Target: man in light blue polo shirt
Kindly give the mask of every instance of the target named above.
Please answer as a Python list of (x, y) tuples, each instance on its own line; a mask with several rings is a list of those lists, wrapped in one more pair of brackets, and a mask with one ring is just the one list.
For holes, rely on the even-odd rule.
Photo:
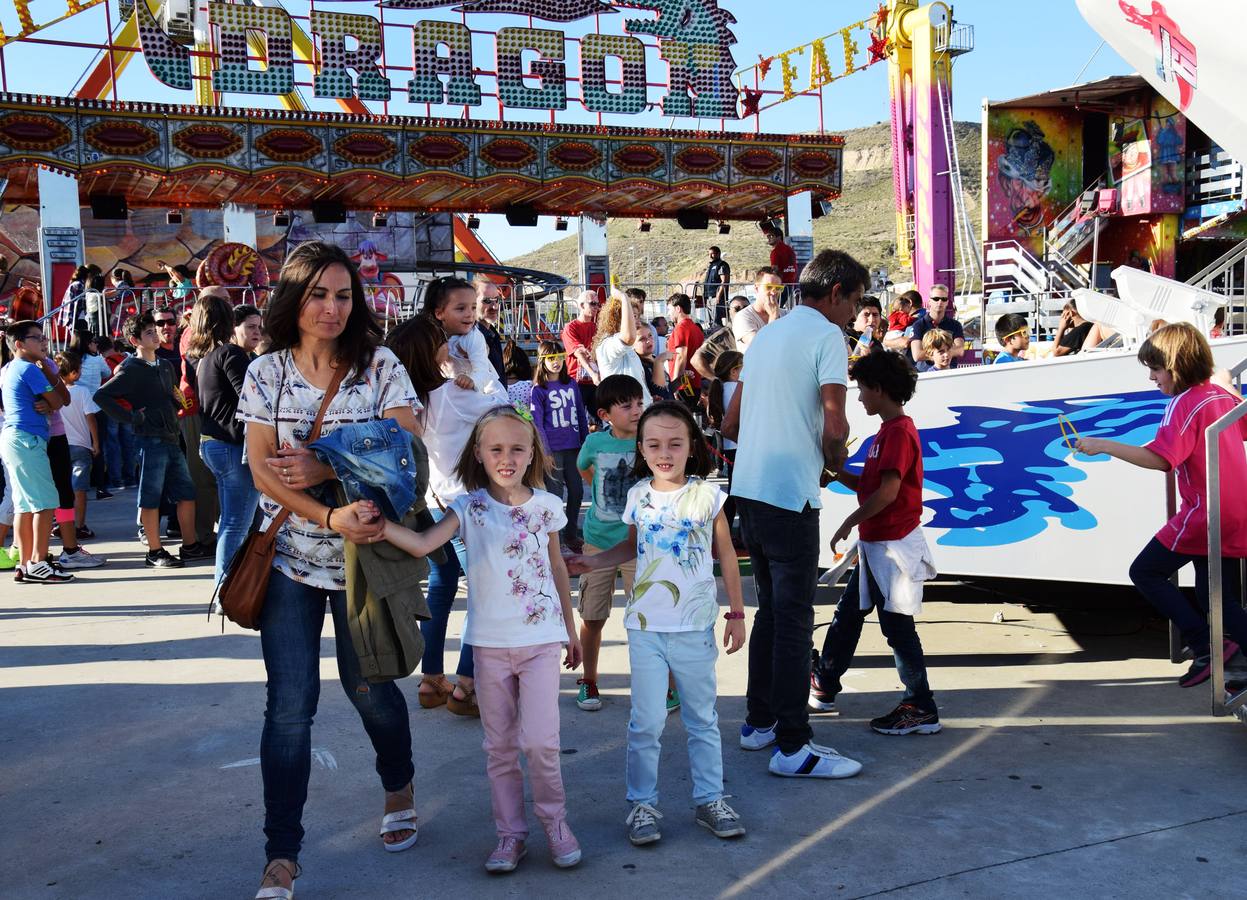
[(840, 778), (857, 774), (861, 765), (813, 742), (807, 711), (819, 545), (819, 511), (823, 468), (837, 470), (846, 457), (847, 352), (842, 329), (852, 320), (869, 278), (867, 270), (846, 253), (824, 249), (803, 269), (800, 281), (802, 303), (755, 336), (723, 426), (724, 436), (738, 443), (731, 493), (738, 499), (745, 542), (751, 556), (758, 607), (750, 637), (746, 724), (742, 727), (741, 746), (751, 751), (778, 744), (769, 766), (771, 773), (792, 777)]

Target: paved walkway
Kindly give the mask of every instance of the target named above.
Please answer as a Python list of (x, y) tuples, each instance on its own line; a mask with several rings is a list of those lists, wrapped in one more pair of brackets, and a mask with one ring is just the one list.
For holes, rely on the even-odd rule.
[[(1053, 614), (954, 586), (933, 589), (920, 623), (945, 728), (937, 737), (886, 738), (870, 733), (866, 721), (892, 707), (900, 685), (876, 625), (868, 623), (839, 718), (815, 718), (816, 739), (864, 762), (861, 776), (842, 782), (791, 782), (767, 775), (765, 755), (742, 752), (735, 739), (744, 715), (745, 655), (719, 658), (720, 707), (728, 790), (751, 832), (740, 842), (720, 842), (693, 824), (682, 725), (670, 719), (662, 759), (663, 842), (638, 851), (625, 841), (623, 775), (628, 683), (624, 635), (617, 615), (609, 622), (602, 662), (605, 709), (590, 715), (574, 707), (574, 674), (563, 678), (563, 743), (571, 822), (585, 849), (585, 862), (572, 872), (552, 868), (540, 832), (519, 872), (493, 879), (481, 870), (493, 840), (478, 723), (417, 707), (414, 680), (406, 682), (417, 754), (417, 806), (422, 819), (419, 845), (404, 854), (384, 854), (376, 834), (382, 799), (367, 738), (335, 682), (331, 638), (323, 642), (324, 691), (312, 738), (315, 749), (300, 898), (542, 896), (543, 900), (650, 896), (735, 897), (1178, 897), (1246, 895), (1247, 727), (1207, 716), (1207, 693), (1176, 688), (1161, 625), (1138, 610)], [(256, 634), (205, 621), (210, 566), (167, 572), (146, 571), (131, 527), (134, 494), (91, 505), (91, 523), (103, 538), (90, 544), (113, 561), (64, 587), (16, 586), (0, 575), (0, 891), (5, 898), (215, 898), (252, 896), (262, 864), (261, 787), (257, 762), (264, 676)]]

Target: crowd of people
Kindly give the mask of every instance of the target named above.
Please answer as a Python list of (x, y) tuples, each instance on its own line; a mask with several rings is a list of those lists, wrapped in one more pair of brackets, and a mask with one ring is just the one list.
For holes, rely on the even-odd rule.
[[(597, 684), (603, 632), (622, 581), (631, 703), (622, 786), (628, 841), (639, 846), (662, 840), (657, 773), (664, 722), (677, 711), (685, 725), (694, 820), (720, 839), (738, 838), (747, 828), (725, 796), (715, 673), (718, 652), (747, 650), (747, 714), (738, 738), (742, 751), (769, 751), (768, 772), (786, 778), (840, 779), (860, 773), (862, 763), (814, 741), (810, 712), (832, 710), (871, 609), (894, 653), (904, 693), (870, 728), (883, 735), (934, 734), (942, 728), (915, 620), (935, 565), (921, 529), (923, 456), (920, 434), (904, 409), (920, 386), (919, 370), (956, 367), (967, 346), (945, 290), (902, 295), (892, 310), (866, 294), (868, 271), (843, 251), (821, 250), (801, 272), (793, 303), (783, 301), (796, 269), (785, 259), (756, 270), (754, 298), (706, 292), (724, 313), (707, 334), (694, 318), (692, 297), (671, 295), (663, 316), (645, 320), (647, 295), (637, 288), (585, 291), (558, 339), (538, 342), (535, 361), (501, 327), (499, 286), (444, 276), (428, 284), (418, 313), (385, 335), (369, 307), (357, 268), (341, 247), (313, 241), (290, 252), (263, 313), (214, 288), (198, 291), (184, 329), (170, 309), (138, 313), (124, 322), (125, 353), (82, 329), (69, 350), (52, 358), (40, 322), (15, 322), (6, 329), (0, 446), (17, 554), (5, 554), (21, 583), (58, 583), (103, 560), (82, 547), (90, 498), (137, 486), (136, 515), (153, 569), (213, 558), (215, 584), (226, 579), (247, 533), (274, 530), (275, 556), (258, 625), (267, 678), (261, 742), (266, 865), (258, 898), (289, 898), (300, 870), (325, 610), (333, 619), (340, 682), (371, 740), (383, 793), (379, 838), (386, 852), (405, 851), (419, 838), (409, 708), (397, 681), (420, 668), (419, 706), (480, 719), (497, 844), (484, 863), (488, 872), (512, 872), (528, 852), (522, 757), (553, 864), (566, 869), (582, 859), (560, 770), (560, 668), (581, 669), (575, 705), (589, 714), (605, 705)], [(1196, 658), (1181, 684), (1207, 680), (1211, 652), (1206, 620), (1168, 580), (1173, 571), (1192, 563), (1206, 610), (1208, 559), (1201, 537), (1203, 426), (1238, 400), (1213, 383), (1208, 342), (1189, 325), (1164, 325), (1138, 352), (1158, 388), (1175, 399), (1155, 440), (1142, 449), (1086, 436), (1078, 449), (1178, 473), (1183, 508), (1136, 559), (1130, 575), (1150, 602), (1177, 622)], [(823, 489), (834, 480), (856, 494), (857, 504), (832, 537), (833, 552), (857, 530), (859, 558), (820, 650), (813, 643)], [(862, 468), (849, 467), (849, 384), (879, 425)], [(1247, 507), (1226, 507), (1228, 585), (1247, 551)], [(1021, 357), (1031, 333), (1025, 317), (1006, 315), (996, 326), (1001, 362)], [(452, 682), (444, 661), (449, 618), (463, 577), (468, 613)], [(742, 551), (750, 557), (757, 606), (748, 630), (739, 570), (732, 563)], [(1071, 304), (1056, 343), (1075, 352), (1088, 331)], [(1247, 613), (1226, 604), (1227, 653), (1247, 641)], [(1247, 478), (1242, 432), (1222, 452), (1237, 479)], [(176, 557), (162, 544), (162, 516), (182, 541)], [(54, 530), (64, 547), (58, 558), (48, 552)], [(707, 285), (728, 285), (721, 266)]]

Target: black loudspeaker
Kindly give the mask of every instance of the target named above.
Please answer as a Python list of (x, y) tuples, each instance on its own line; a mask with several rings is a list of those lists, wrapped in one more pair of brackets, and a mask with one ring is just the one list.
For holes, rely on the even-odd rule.
[(708, 213), (689, 210), (684, 210), (677, 213), (677, 222), (684, 230), (706, 230), (709, 225), (709, 217)]
[(314, 201), (311, 206), (314, 221), (318, 224), (341, 224), (346, 222), (346, 207), (339, 201)]
[(508, 208), (505, 213), (508, 224), (514, 227), (535, 227), (538, 223), (538, 215), (536, 211), (533, 207), (524, 205), (516, 205)]
[(89, 200), (93, 218), (97, 220), (128, 220), (128, 207), (125, 197), (120, 195), (90, 195)]

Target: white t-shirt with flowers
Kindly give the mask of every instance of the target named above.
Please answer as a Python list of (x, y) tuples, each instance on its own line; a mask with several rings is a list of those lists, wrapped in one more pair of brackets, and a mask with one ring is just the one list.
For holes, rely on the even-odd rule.
[[(286, 350), (259, 356), (248, 367), (235, 418), (275, 427), (279, 448), (302, 448), (307, 442), (325, 392), (306, 381)], [(326, 436), (340, 426), (381, 420), (387, 410), (404, 407), (418, 411), (422, 408), (406, 370), (389, 348), (379, 347), (361, 378), (351, 373), (328, 405), (320, 433)], [(293, 512), (279, 530), (273, 567), (295, 581), (330, 590), (345, 589), (343, 536)], [(281, 504), (261, 493), (260, 500), (264, 530), (282, 509)]]
[(559, 596), (549, 562), (549, 533), (560, 531), (567, 523), (562, 500), (543, 490), (534, 490), (532, 498), (520, 506), (507, 506), (494, 499), (485, 488), (458, 496), (449, 506), (459, 519), (459, 533), (467, 549), (468, 611), (462, 641), (472, 646), (505, 648), (567, 642), (567, 633)]
[(692, 476), (680, 490), (668, 492), (654, 491), (651, 478), (641, 481), (629, 490), (623, 521), (637, 528), (637, 561), (634, 588), (625, 609), (624, 626), (628, 628), (659, 632), (702, 631), (714, 624), (718, 610), (717, 589), (712, 560), (713, 522), (728, 496), (716, 485)]

